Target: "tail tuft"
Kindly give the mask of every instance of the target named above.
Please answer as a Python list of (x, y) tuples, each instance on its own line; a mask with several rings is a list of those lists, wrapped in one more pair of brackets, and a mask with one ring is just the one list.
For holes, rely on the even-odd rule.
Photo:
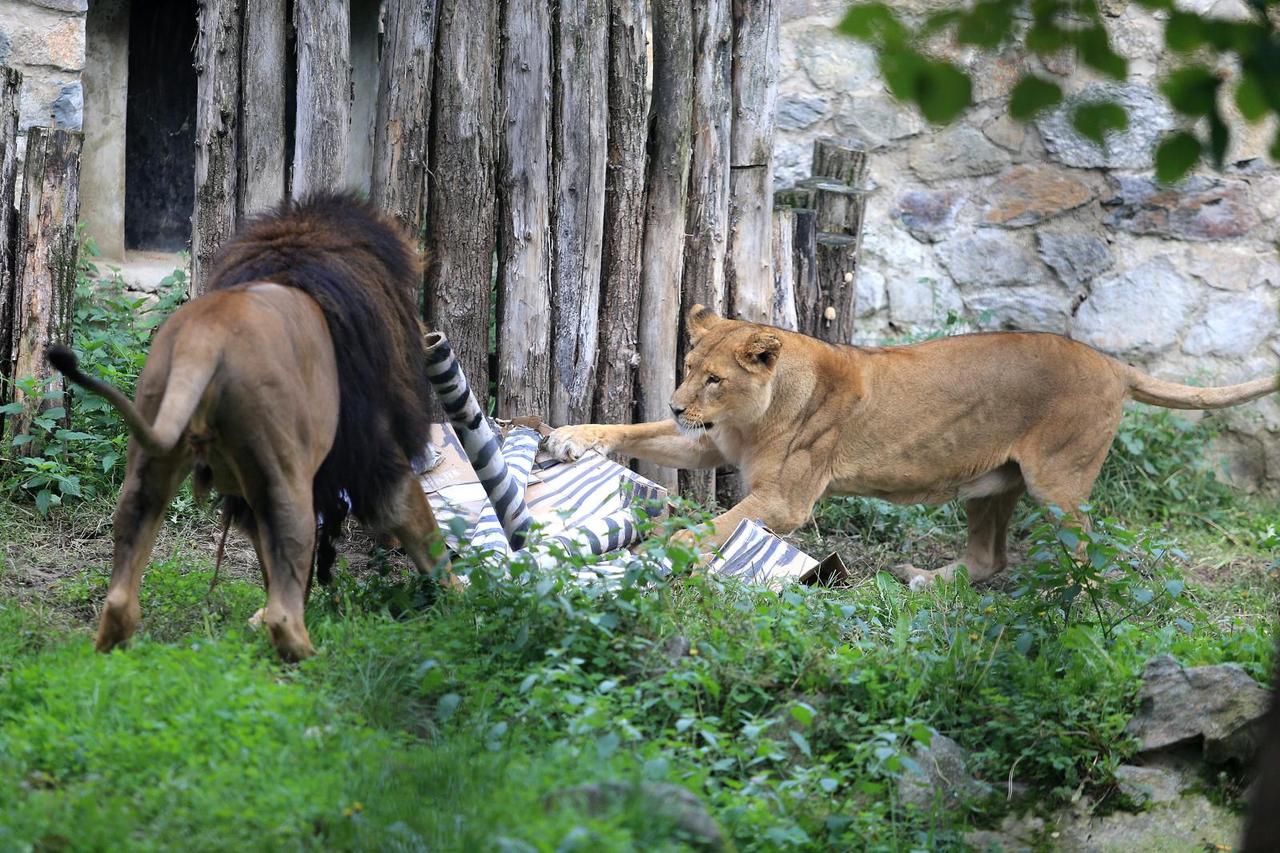
[(59, 344), (54, 344), (46, 348), (45, 355), (50, 364), (61, 373), (68, 376), (79, 375), (78, 357), (70, 348)]

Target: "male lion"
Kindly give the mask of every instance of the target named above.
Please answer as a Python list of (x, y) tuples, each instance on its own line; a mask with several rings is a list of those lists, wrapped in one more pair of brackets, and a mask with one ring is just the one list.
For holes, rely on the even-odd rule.
[(323, 581), (332, 561), (332, 539), (349, 508), (360, 520), (392, 531), (420, 571), (449, 574), (444, 542), (409, 462), (427, 446), (430, 396), (420, 328), (411, 297), (422, 262), (407, 238), (367, 204), (345, 195), (321, 194), (256, 219), (222, 249), (210, 277), (208, 293), (178, 309), (157, 332), (137, 386), (137, 408), (118, 389), (82, 374), (70, 349), (53, 347), (47, 357), (70, 380), (106, 398), (120, 412), (131, 432), (126, 476), (115, 514), (113, 570), (95, 646), (107, 652), (132, 636), (140, 619), (139, 587), (165, 508), (189, 471), (201, 492), (213, 485), (224, 498), (224, 512), (250, 536), (261, 564), (268, 600), (263, 616), (273, 646), (284, 659), (297, 660), (315, 653), (303, 620), (317, 542), (316, 513), (325, 519), (319, 569)]
[(742, 519), (758, 519), (778, 533), (789, 533), (808, 519), (815, 502), (824, 495), (855, 494), (904, 503), (939, 503), (958, 497), (966, 502), (969, 540), (962, 560), (931, 572), (904, 565), (899, 573), (915, 587), (937, 576), (950, 579), (958, 565), (965, 565), (974, 581), (989, 577), (1006, 566), (1006, 531), (1016, 503), (1025, 489), (1040, 503), (1060, 506), (1083, 524), (1078, 508), (1085, 503), (1116, 432), (1126, 398), (1170, 408), (1213, 409), (1245, 402), (1278, 390), (1276, 377), (1220, 388), (1198, 388), (1161, 381), (1063, 336), (1044, 333), (998, 333), (955, 336), (910, 346), (871, 348), (831, 345), (797, 333), (719, 317), (698, 305), (687, 315), (692, 347), (686, 359), (684, 379), (670, 401), (673, 420), (633, 425), (583, 425), (558, 428), (548, 439), (550, 453), (571, 459), (592, 448), (676, 468), (711, 468), (726, 464), (738, 466), (750, 491), (740, 503), (714, 519), (709, 542), (721, 546)]

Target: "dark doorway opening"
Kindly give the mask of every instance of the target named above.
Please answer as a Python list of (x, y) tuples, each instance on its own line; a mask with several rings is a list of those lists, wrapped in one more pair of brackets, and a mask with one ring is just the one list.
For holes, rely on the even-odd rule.
[(195, 124), (197, 78), (193, 63), (193, 50), (197, 35), (197, 0), (132, 0), (129, 27), (128, 89), (126, 115), (124, 236), (126, 249), (176, 251), (186, 249), (191, 235), (191, 214), (194, 206)]

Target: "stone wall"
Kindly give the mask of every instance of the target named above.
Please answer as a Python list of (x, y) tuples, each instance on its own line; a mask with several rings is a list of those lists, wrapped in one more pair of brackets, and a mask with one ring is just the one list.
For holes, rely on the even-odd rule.
[[(822, 135), (854, 140), (872, 148), (870, 193), (858, 286), (859, 341), (878, 341), (941, 326), (952, 313), (978, 329), (1027, 329), (1066, 333), (1167, 379), (1200, 384), (1230, 382), (1277, 373), (1280, 263), (1276, 253), (1280, 175), (1264, 158), (1275, 127), (1234, 122), (1236, 136), (1225, 173), (1202, 172), (1169, 190), (1153, 182), (1151, 154), (1155, 140), (1177, 122), (1154, 87), (1167, 65), (1160, 20), (1130, 1), (1102, 1), (1116, 48), (1131, 59), (1131, 83), (1103, 83), (1069, 59), (1046, 63), (1011, 50), (995, 58), (952, 52), (973, 73), (976, 106), (953, 127), (934, 129), (883, 89), (872, 50), (831, 31), (847, 4), (838, 0), (789, 0), (784, 8), (775, 174), (779, 187), (809, 175), (811, 140)], [(1072, 100), (1105, 94), (1129, 107), (1130, 129), (1100, 148), (1075, 134), (1063, 109), (1025, 126), (1006, 116), (1007, 92), (1026, 68), (1054, 76)], [(1280, 406), (1276, 396), (1222, 413), (1228, 432), (1220, 442), (1231, 478), (1242, 484), (1280, 488)], [(1238, 0), (1194, 0), (1196, 9), (1223, 16), (1242, 14)], [(938, 0), (903, 0), (896, 8), (939, 8)]]
[(85, 18), (88, 0), (0, 0), (0, 63), (18, 69), (24, 76), (20, 121), (23, 130), (33, 125), (79, 130), (82, 124), (83, 98), (80, 75), (85, 63)]

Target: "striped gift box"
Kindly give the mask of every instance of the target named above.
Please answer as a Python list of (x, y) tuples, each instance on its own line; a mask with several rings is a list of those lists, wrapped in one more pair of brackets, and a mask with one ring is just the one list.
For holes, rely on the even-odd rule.
[(811, 584), (827, 582), (835, 576), (844, 572), (844, 565), (835, 554), (820, 562), (780, 538), (756, 521), (743, 519), (709, 565), (711, 572), (727, 577), (732, 577), (745, 583), (779, 590), (791, 583)]

